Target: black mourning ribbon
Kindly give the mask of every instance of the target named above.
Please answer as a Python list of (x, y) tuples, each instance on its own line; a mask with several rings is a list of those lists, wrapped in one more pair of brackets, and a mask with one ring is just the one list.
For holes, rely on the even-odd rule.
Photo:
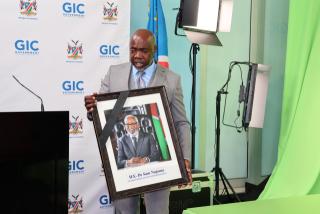
[(111, 113), (108, 118), (104, 127), (98, 139), (99, 141), (100, 146), (104, 146), (108, 139), (112, 133), (112, 130), (117, 120), (117, 116), (122, 110), (125, 102), (129, 94), (129, 91), (122, 91), (124, 92), (120, 92), (120, 94)]

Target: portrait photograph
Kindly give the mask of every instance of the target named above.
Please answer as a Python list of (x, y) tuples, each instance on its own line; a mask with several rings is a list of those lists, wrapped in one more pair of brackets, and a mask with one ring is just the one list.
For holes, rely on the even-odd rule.
[[(121, 113), (117, 117), (117, 121), (113, 126), (111, 141), (115, 159), (118, 169), (122, 169), (122, 168), (138, 166), (142, 164), (147, 164), (156, 161), (166, 161), (171, 160), (171, 157), (164, 133), (162, 124), (158, 109), (157, 103), (152, 103), (150, 104), (133, 106), (129, 107), (124, 107)], [(141, 157), (142, 159), (132, 163), (129, 161), (134, 157)], [(105, 113), (106, 121), (112, 110), (106, 110)]]
[[(123, 106), (115, 113), (114, 108), (121, 92), (115, 93), (99, 94), (97, 97), (97, 104), (93, 114), (93, 120), (101, 158), (109, 190), (110, 195), (116, 199), (177, 185), (182, 184), (187, 182), (185, 167), (180, 146), (177, 137), (170, 111), (164, 87), (155, 87), (153, 88), (130, 90)], [(108, 133), (107, 139), (104, 140), (99, 136)]]

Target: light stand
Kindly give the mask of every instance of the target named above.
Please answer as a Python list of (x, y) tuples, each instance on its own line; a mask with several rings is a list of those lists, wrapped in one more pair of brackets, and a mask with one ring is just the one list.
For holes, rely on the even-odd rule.
[(228, 93), (225, 89), (225, 88), (228, 84), (231, 78), (231, 74), (232, 70), (235, 65), (244, 64), (249, 64), (245, 62), (236, 62), (234, 61), (230, 63), (227, 81), (226, 82), (218, 92), (217, 90), (216, 103), (216, 126), (215, 135), (216, 139), (215, 160), (215, 165), (212, 171), (215, 175), (215, 196), (218, 201), (219, 197), (219, 180), (221, 179), (223, 185), (229, 199), (230, 200), (231, 199), (230, 195), (229, 190), (231, 190), (236, 200), (240, 202), (241, 201), (237, 194), (235, 192), (233, 188), (224, 174), (221, 168), (220, 167), (220, 128), (221, 122), (220, 118), (221, 106), (221, 96), (222, 94), (227, 95)]
[(230, 194), (228, 188), (231, 190), (236, 200), (240, 202), (240, 199), (235, 192), (233, 188), (227, 179), (222, 170), (220, 167), (220, 122), (221, 124), (220, 117), (221, 95), (222, 94), (226, 94), (229, 92), (224, 91), (222, 87), (217, 93), (216, 100), (216, 137), (215, 162), (215, 166), (212, 170), (213, 173), (214, 171), (215, 177), (215, 196), (218, 201), (219, 199), (219, 183), (220, 177), (223, 184), (225, 190), (229, 199), (231, 199)]
[[(192, 92), (191, 96), (192, 102), (191, 129), (192, 137), (191, 141), (192, 145), (192, 158), (191, 163), (194, 168), (195, 158), (195, 135), (196, 131), (195, 122), (195, 117), (196, 77), (196, 55), (199, 50), (199, 44), (213, 45), (218, 46), (222, 46), (220, 41), (216, 34), (218, 32), (229, 32), (231, 28), (232, 15), (233, 5), (233, 0), (180, 0), (180, 6), (179, 11), (177, 15), (175, 29), (175, 35), (182, 36), (177, 32), (177, 28), (183, 28), (184, 32), (187, 37), (192, 43), (193, 64), (191, 69), (193, 77), (192, 83)], [(188, 62), (191, 63), (191, 60)], [(191, 50), (190, 53), (191, 56)]]
[(191, 94), (192, 108), (191, 128), (192, 140), (191, 142), (192, 146), (192, 150), (191, 167), (194, 168), (195, 164), (195, 137), (196, 133), (195, 118), (195, 113), (196, 105), (195, 107), (196, 101), (196, 60), (196, 56), (198, 52), (200, 49), (199, 44), (195, 43), (192, 43), (191, 47), (192, 53), (192, 65), (191, 69), (192, 75), (192, 90)]

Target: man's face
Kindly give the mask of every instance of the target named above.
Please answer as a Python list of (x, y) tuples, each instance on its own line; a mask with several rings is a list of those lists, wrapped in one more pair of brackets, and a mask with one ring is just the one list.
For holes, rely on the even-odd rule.
[(136, 35), (131, 39), (130, 46), (130, 59), (132, 64), (139, 70), (143, 70), (151, 64), (153, 59), (155, 49), (154, 44), (149, 40), (151, 39), (143, 39), (143, 38)]
[(131, 134), (133, 134), (137, 132), (138, 132), (139, 128), (139, 124), (137, 122), (133, 117), (129, 117), (128, 119), (127, 117), (127, 122), (126, 127), (127, 131)]

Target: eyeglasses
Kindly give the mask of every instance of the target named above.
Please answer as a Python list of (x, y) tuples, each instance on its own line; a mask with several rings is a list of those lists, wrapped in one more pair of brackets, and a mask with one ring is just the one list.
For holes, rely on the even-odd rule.
[(124, 125), (129, 125), (127, 126), (132, 125), (137, 125), (139, 123), (135, 122), (136, 123), (128, 123)]

